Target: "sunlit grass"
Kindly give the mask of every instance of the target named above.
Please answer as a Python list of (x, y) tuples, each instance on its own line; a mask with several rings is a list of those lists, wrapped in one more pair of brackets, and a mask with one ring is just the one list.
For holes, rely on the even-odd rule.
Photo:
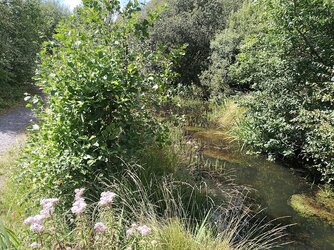
[(20, 231), (22, 227), (23, 220), (26, 216), (27, 212), (31, 212), (33, 208), (33, 202), (28, 199), (23, 203), (23, 202), (29, 193), (29, 188), (32, 184), (31, 181), (26, 183), (18, 183), (15, 177), (20, 171), (18, 167), (18, 162), (20, 158), (20, 155), (24, 147), (26, 139), (26, 136), (23, 134), (19, 136), (16, 144), (10, 149), (0, 156), (1, 187), (0, 192), (1, 196), (0, 203), (0, 220), (3, 221), (4, 225), (15, 232)]
[[(233, 249), (270, 249), (281, 244), (277, 241), (284, 236), (285, 226), (276, 226), (271, 222), (267, 223), (262, 220), (256, 220), (254, 216), (250, 214), (246, 206), (242, 202), (236, 206), (231, 200), (229, 206), (222, 207), (214, 202), (207, 192), (199, 186), (195, 186), (169, 178), (162, 179), (158, 182), (152, 182), (150, 187), (144, 183), (136, 173), (139, 165), (131, 165), (128, 172), (120, 178), (106, 180), (105, 191), (111, 191), (117, 194), (112, 206), (103, 209), (95, 203), (91, 204), (84, 214), (79, 215), (74, 221), (70, 222), (58, 215), (45, 222), (46, 233), (51, 225), (55, 227), (57, 234), (51, 237), (43, 233), (38, 236), (32, 234), (23, 241), (23, 246), (27, 246), (38, 239), (42, 245), (42, 249), (49, 249), (50, 246), (57, 247), (69, 246), (73, 249), (126, 249), (199, 250), (203, 249), (207, 250), (216, 249), (228, 250)], [(127, 231), (134, 225), (145, 225), (149, 230), (148, 235), (141, 235), (137, 232), (133, 235), (128, 235)], [(93, 226), (96, 222), (100, 222), (107, 226), (106, 234), (99, 234), (93, 233)], [(208, 203), (205, 207), (201, 206), (203, 201)], [(201, 199), (197, 194), (202, 191)], [(70, 216), (70, 212), (65, 216)]]
[(218, 105), (219, 104), (212, 104), (212, 110), (213, 111), (208, 114), (208, 121), (213, 124), (217, 128), (222, 130), (232, 135), (234, 134), (235, 127), (240, 123), (240, 119), (244, 116), (245, 108), (241, 107), (238, 104), (236, 100), (231, 99), (227, 99)]

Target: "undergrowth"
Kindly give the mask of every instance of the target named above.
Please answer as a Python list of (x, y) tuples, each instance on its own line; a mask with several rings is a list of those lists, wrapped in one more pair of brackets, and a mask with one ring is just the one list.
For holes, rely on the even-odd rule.
[[(179, 128), (170, 128), (170, 144), (163, 147), (157, 145), (147, 148), (137, 163), (124, 163), (127, 170), (123, 175), (97, 180), (86, 185), (104, 187), (101, 191), (111, 191), (116, 194), (111, 209), (106, 213), (101, 211), (95, 202), (99, 198), (88, 196), (84, 198), (88, 205), (80, 219), (70, 211), (59, 213), (58, 204), (53, 217), (45, 220), (43, 232), (36, 234), (30, 231), (28, 226), (22, 226), (23, 221), (29, 216), (37, 214), (40, 208), (35, 197), (29, 197), (29, 180), (25, 183), (16, 183), (14, 177), (8, 180), (2, 201), (1, 218), (17, 235), (21, 243), (19, 249), (27, 249), (37, 246), (42, 249), (96, 249), (155, 249), (269, 249), (279, 244), (277, 239), (283, 237), (285, 227), (276, 227), (277, 223), (260, 221), (251, 212), (245, 201), (247, 194), (242, 187), (237, 186), (224, 174), (220, 175), (219, 185), (215, 185), (217, 176), (210, 178), (210, 169), (216, 168), (202, 161), (200, 157), (196, 157), (197, 151), (195, 146), (186, 142)], [(149, 234), (143, 235), (135, 228), (137, 233), (131, 237), (127, 235), (127, 230), (131, 229), (134, 222), (138, 226), (149, 228)], [(105, 233), (93, 231), (95, 223), (103, 223), (108, 229)], [(17, 167), (12, 168), (13, 173), (19, 173), (21, 169)]]
[(0, 114), (2, 114), (9, 110), (15, 108), (20, 105), (24, 106), (24, 101), (25, 93), (32, 93), (32, 94), (36, 93), (35, 89), (34, 88), (31, 84), (7, 84), (0, 86)]

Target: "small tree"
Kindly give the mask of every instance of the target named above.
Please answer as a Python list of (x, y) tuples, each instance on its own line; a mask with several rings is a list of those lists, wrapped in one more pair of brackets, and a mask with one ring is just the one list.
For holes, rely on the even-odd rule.
[[(84, 1), (84, 7), (77, 10), (71, 18), (57, 29), (54, 42), (45, 44), (42, 54), (42, 63), (38, 69), (36, 78), (37, 82), (48, 96), (48, 103), (38, 114), (41, 120), (40, 131), (33, 136), (28, 146), (27, 165), (23, 176), (34, 179), (35, 190), (39, 190), (69, 194), (75, 188), (84, 185), (91, 186), (96, 178), (109, 176), (121, 172), (124, 167), (123, 160), (131, 159), (147, 145), (155, 141), (164, 142), (164, 128), (153, 116), (152, 112), (163, 97), (164, 89), (172, 74), (171, 67), (172, 55), (166, 55), (158, 50), (150, 50), (146, 44), (147, 30), (152, 20), (137, 21), (134, 14), (138, 9), (138, 3), (129, 3), (122, 12), (118, 1), (106, 2), (105, 1)], [(94, 191), (99, 192), (95, 185)]]

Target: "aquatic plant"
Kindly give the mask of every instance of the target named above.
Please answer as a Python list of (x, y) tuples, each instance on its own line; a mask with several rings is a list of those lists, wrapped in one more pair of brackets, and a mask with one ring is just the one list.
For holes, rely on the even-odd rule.
[(325, 188), (318, 191), (313, 195), (299, 194), (295, 194), (290, 197), (289, 203), (293, 209), (294, 209), (300, 214), (305, 217), (312, 218), (310, 217), (321, 219), (325, 221), (330, 224), (334, 225), (334, 195), (333, 191), (329, 188)]

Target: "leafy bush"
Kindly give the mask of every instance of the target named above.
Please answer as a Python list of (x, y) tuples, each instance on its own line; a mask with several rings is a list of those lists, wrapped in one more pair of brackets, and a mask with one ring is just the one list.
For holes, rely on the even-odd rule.
[(311, 2), (302, 0), (290, 1), (263, 0), (253, 3), (254, 8), (260, 8), (262, 12), (258, 19), (260, 31), (246, 36), (241, 43), (240, 52), (236, 57), (236, 63), (230, 67), (230, 75), (243, 84), (250, 84), (255, 91), (246, 103), (248, 109), (247, 122), (248, 129), (244, 131), (244, 139), (258, 149), (269, 154), (270, 158), (283, 157), (293, 159), (298, 158), (308, 165), (316, 168), (321, 175), (322, 179), (332, 183), (334, 179), (334, 165), (333, 158), (334, 128), (333, 120), (334, 110), (333, 67), (334, 55), (333, 34), (334, 20), (333, 15), (327, 14), (334, 12), (334, 5), (333, 1), (317, 0)]
[(252, 4), (252, 1), (244, 1), (243, 4), (239, 10), (230, 14), (227, 19), (226, 29), (219, 31), (211, 41), (210, 45), (212, 52), (210, 58), (210, 64), (207, 70), (202, 73), (200, 78), (202, 86), (206, 86), (211, 99), (218, 100), (222, 99), (223, 95), (227, 95), (232, 94), (237, 91), (246, 91), (250, 89), (250, 83), (243, 83), (235, 79), (231, 74), (231, 66), (236, 63), (236, 58), (240, 51), (241, 42), (250, 34), (255, 34), (261, 29), (261, 25), (259, 25), (259, 17), (262, 11), (260, 6)]
[[(210, 54), (210, 41), (217, 30), (225, 28), (226, 23), (226, 19), (230, 13), (238, 9), (243, 1), (219, 0), (212, 0), (208, 1), (196, 0), (166, 0), (168, 8), (160, 14), (161, 16), (151, 31), (152, 40), (153, 44), (165, 43), (172, 47), (177, 47), (186, 44), (185, 55), (175, 66), (176, 71), (180, 74), (176, 82), (180, 82), (185, 85), (189, 85), (193, 83), (200, 86), (199, 76), (201, 72), (207, 68), (208, 64), (208, 58)], [(155, 4), (162, 1), (152, 1), (151, 5)]]
[(12, 1), (1, 1), (0, 4), (0, 96), (0, 112), (7, 110), (18, 104), (22, 104), (25, 92), (33, 93), (35, 92), (30, 84), (36, 67), (37, 54), (43, 41), (52, 39), (55, 28), (62, 18), (68, 14), (68, 10), (56, 2), (50, 0), (46, 1), (36, 0), (16, 0)]
[(23, 84), (30, 80), (33, 74), (35, 68), (36, 54), (39, 52), (42, 41), (51, 39), (54, 31), (55, 27), (62, 17), (67, 14), (67, 10), (55, 2), (47, 1), (46, 2), (31, 0), (25, 1), (19, 0), (7, 1), (0, 3), (0, 13), (1, 17), (0, 24), (0, 75), (1, 85), (17, 83)]
[(89, 186), (89, 190), (98, 192), (98, 188), (90, 186), (95, 179), (112, 175), (121, 172), (124, 167), (123, 160), (128, 160), (133, 158), (148, 145), (155, 141), (162, 143), (165, 139), (164, 127), (153, 117), (153, 110), (163, 98), (164, 88), (173, 74), (170, 69), (173, 54), (166, 55), (158, 50), (150, 50), (146, 44), (146, 32), (152, 20), (137, 21), (133, 14), (139, 7), (135, 4), (129, 4), (123, 12), (119, 12), (119, 3), (104, 4), (98, 1), (85, 1), (85, 7), (78, 10), (70, 19), (57, 29), (54, 42), (45, 44), (42, 54), (42, 63), (38, 69), (36, 77), (37, 82), (48, 96), (46, 105), (37, 113), (42, 123), (36, 134), (31, 138), (27, 150), (27, 158), (24, 164), (24, 178), (32, 178), (35, 191), (69, 194), (78, 186)]

